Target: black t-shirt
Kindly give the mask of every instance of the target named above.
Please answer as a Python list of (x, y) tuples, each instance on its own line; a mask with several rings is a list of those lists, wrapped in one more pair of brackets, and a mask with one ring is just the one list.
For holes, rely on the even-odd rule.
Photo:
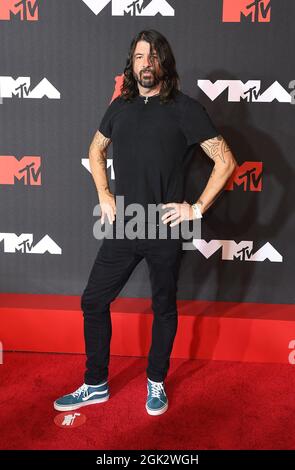
[(113, 100), (107, 109), (99, 126), (99, 131), (106, 137), (111, 139), (113, 146), (113, 165), (115, 176), (115, 196), (124, 195), (124, 206), (133, 203), (138, 203), (142, 205), (147, 213), (147, 204), (156, 204), (172, 202), (184, 202), (184, 169), (188, 160), (194, 151), (195, 145), (201, 142), (219, 135), (206, 110), (200, 102), (178, 90), (175, 99), (167, 103), (160, 103), (160, 95), (150, 96), (145, 104), (145, 98), (139, 95), (131, 102), (127, 102), (120, 96)]

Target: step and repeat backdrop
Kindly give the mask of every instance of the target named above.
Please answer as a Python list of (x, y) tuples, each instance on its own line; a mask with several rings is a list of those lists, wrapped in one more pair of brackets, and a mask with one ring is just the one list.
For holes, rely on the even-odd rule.
[[(118, 91), (131, 41), (142, 29), (156, 29), (168, 39), (175, 55), (181, 90), (200, 101), (230, 146), (238, 162), (238, 168), (220, 197), (203, 218), (201, 238), (194, 240), (193, 250), (184, 250), (179, 280), (178, 299), (193, 299), (277, 303), (294, 303), (294, 174), (295, 74), (293, 58), (295, 3), (291, 0), (0, 0), (0, 262), (1, 292), (80, 295), (85, 286), (93, 261), (102, 242), (94, 237), (98, 199), (88, 162), (89, 145), (109, 104)], [(212, 163), (197, 145), (186, 174), (186, 200), (193, 203), (202, 192), (212, 169)], [(151, 294), (147, 266), (144, 260), (136, 267), (120, 294), (125, 297), (147, 297)], [(115, 191), (114, 154), (110, 146), (107, 164), (111, 190)]]

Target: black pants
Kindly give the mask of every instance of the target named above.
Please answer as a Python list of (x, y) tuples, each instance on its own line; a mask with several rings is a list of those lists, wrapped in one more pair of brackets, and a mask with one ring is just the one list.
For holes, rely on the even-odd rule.
[(152, 295), (152, 308), (154, 316), (152, 330), (152, 341), (148, 357), (147, 377), (154, 381), (163, 381), (167, 374), (170, 363), (170, 356), (177, 329), (178, 317), (176, 302), (177, 284), (182, 252), (182, 240), (169, 238), (143, 239), (110, 239), (104, 238), (97, 255), (86, 286), (81, 298), (81, 306), (83, 311), (85, 344), (87, 359), (86, 363), (85, 384), (94, 385), (107, 379), (110, 355), (110, 344), (112, 333), (112, 328), (110, 312), (110, 304), (117, 296), (127, 281), (137, 264), (144, 258), (148, 264)]

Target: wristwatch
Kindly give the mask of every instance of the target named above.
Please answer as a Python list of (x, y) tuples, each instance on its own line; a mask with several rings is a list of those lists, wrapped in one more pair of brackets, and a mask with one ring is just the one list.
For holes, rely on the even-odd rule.
[(192, 204), (192, 207), (197, 219), (199, 219), (203, 217), (199, 207), (197, 203), (193, 203), (195, 204)]

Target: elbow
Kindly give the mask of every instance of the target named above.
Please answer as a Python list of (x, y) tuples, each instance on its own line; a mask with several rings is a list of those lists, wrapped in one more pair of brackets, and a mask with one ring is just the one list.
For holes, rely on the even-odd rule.
[(88, 156), (89, 160), (92, 158), (93, 154), (93, 148), (91, 144), (88, 150)]
[(234, 172), (238, 165), (234, 158), (225, 164), (224, 163), (222, 164), (215, 165), (215, 169), (217, 174), (218, 174), (220, 179), (226, 184)]
[(238, 166), (238, 165), (237, 161), (233, 158), (231, 162), (231, 174), (233, 173)]
[(227, 178), (230, 178), (238, 166), (238, 165), (235, 159), (233, 157), (227, 165), (226, 172), (226, 173)]
[(215, 163), (215, 169), (217, 173), (222, 179), (227, 181), (231, 176), (234, 172), (238, 165), (234, 158), (229, 161), (225, 164), (220, 162), (218, 163), (219, 164)]

